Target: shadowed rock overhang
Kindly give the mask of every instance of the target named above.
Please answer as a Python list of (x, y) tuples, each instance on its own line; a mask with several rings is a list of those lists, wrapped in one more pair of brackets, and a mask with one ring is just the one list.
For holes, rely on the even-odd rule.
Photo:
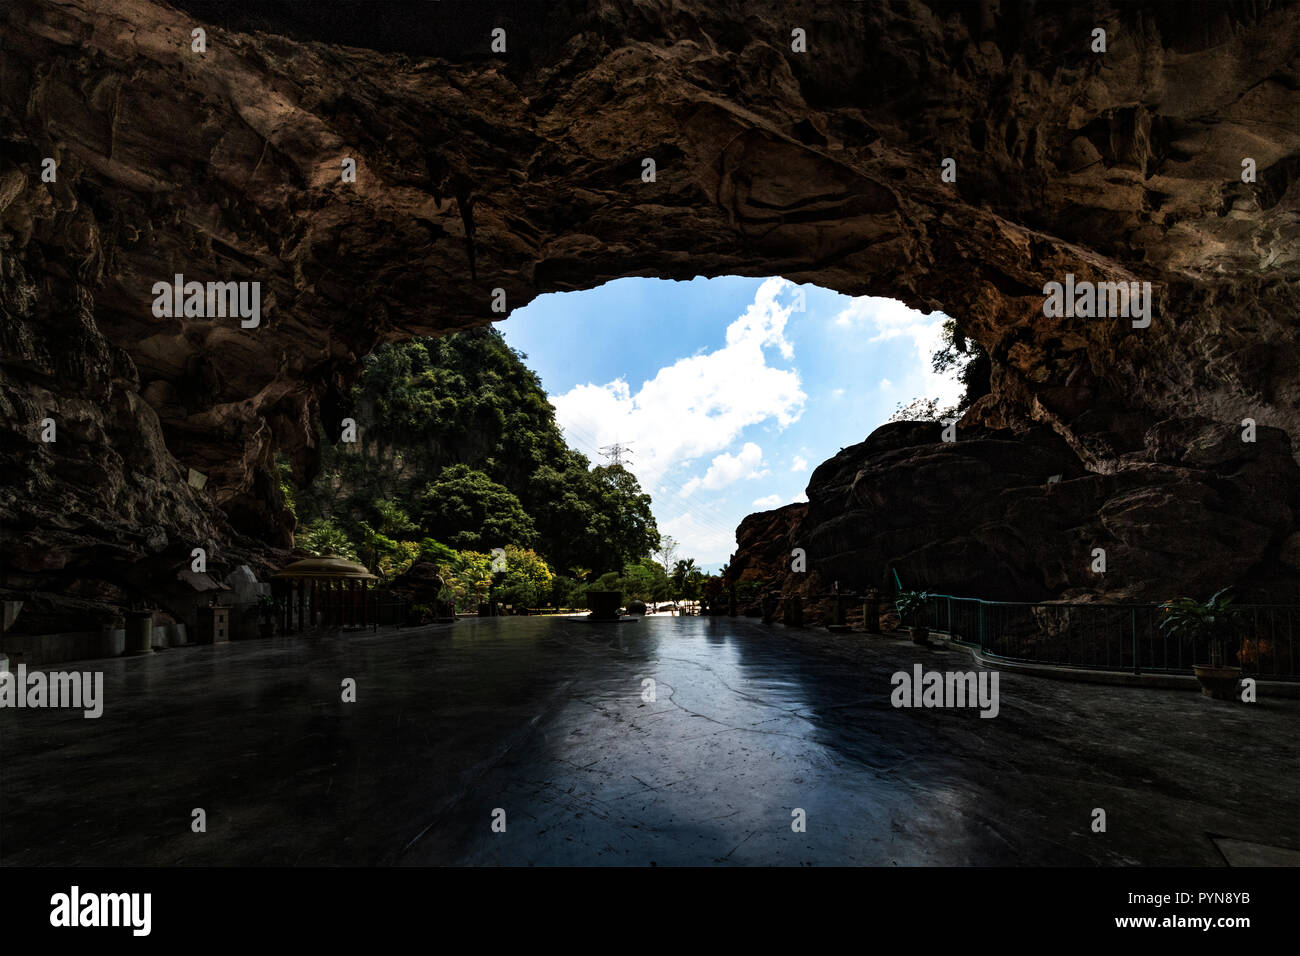
[[(317, 415), (333, 427), (364, 355), (382, 342), (488, 324), (498, 288), (510, 310), (547, 291), (589, 288), (620, 276), (777, 275), (851, 294), (885, 295), (955, 316), (992, 356), (991, 390), (961, 427), (1051, 435), (1081, 472), (1142, 487), (1141, 474), (1182, 463), (1210, 429), (1256, 420), (1268, 474), (1236, 490), (1216, 485), (1226, 458), (1193, 481), (1234, 500), (1204, 513), (1235, 513), (1266, 534), (1254, 564), (1293, 552), (1297, 485), (1282, 463), (1300, 429), (1300, 186), (1300, 7), (1263, 2), (1150, 4), (619, 2), (385, 5), (158, 3), (153, 0), (10, 0), (0, 13), (0, 499), (7, 587), (23, 590), (96, 577), (124, 589), (146, 585), (150, 566), (205, 544), (219, 563), (291, 541), (271, 456), (286, 453), (300, 481), (315, 469)], [(1151, 282), (1155, 301), (1149, 329), (1113, 319), (1043, 316), (1043, 287), (1070, 274), (1089, 280)], [(260, 281), (262, 323), (153, 315), (154, 282)], [(58, 422), (58, 442), (38, 441), (43, 418)], [(43, 158), (57, 160), (57, 182), (42, 182)], [(356, 159), (356, 183), (341, 180), (343, 157)], [(1096, 27), (1106, 29), (1106, 53), (1090, 49)], [(941, 181), (943, 159), (955, 159), (956, 182)], [(206, 52), (192, 51), (194, 28), (206, 29)], [(807, 52), (792, 51), (793, 29), (805, 30)], [(505, 29), (506, 52), (491, 51), (495, 27)]]

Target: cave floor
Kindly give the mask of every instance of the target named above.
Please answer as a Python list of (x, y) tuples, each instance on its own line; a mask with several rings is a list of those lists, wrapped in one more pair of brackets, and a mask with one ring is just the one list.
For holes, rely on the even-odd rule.
[[(273, 639), (58, 666), (104, 672), (105, 709), (98, 720), (67, 710), (0, 710), (0, 863), (6, 865), (583, 864), (1156, 865), (1295, 860), (1300, 843), (1298, 700), (1265, 699), (1253, 705), (1212, 701), (1192, 692), (1074, 684), (1002, 672), (997, 717), (985, 719), (973, 708), (896, 709), (889, 703), (896, 670), (980, 671), (965, 653), (858, 634), (825, 637), (863, 644), (854, 663), (750, 619), (655, 617), (614, 627), (570, 618), (472, 619), (434, 630)], [(356, 702), (340, 700), (346, 678), (356, 680)], [(191, 829), (196, 807), (206, 813), (206, 833)], [(1105, 810), (1105, 832), (1092, 832), (1095, 808)]]

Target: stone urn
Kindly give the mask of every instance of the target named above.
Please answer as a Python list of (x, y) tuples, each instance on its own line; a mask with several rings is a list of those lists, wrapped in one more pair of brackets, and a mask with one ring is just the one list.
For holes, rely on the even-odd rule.
[(832, 625), (842, 627), (846, 625), (845, 598), (837, 593), (833, 596), (831, 609), (832, 617)]
[(863, 604), (864, 630), (871, 634), (881, 634), (880, 615), (881, 600), (879, 592), (875, 588), (871, 588), (866, 593)]
[(1236, 700), (1242, 671), (1240, 667), (1228, 667), (1220, 665), (1198, 665), (1193, 666), (1194, 673), (1201, 686), (1203, 696), (1218, 700)]
[(153, 611), (132, 611), (127, 613), (126, 640), (125, 653), (129, 655), (141, 655), (153, 653), (153, 638), (154, 634)]
[(787, 622), (790, 626), (801, 628), (804, 626), (802, 595), (792, 595), (788, 602), (789, 608), (789, 618)]
[(622, 600), (621, 591), (606, 591), (588, 590), (587, 595), (587, 601), (591, 612), (589, 619), (595, 621), (618, 621), (620, 617), (619, 610)]
[(126, 649), (126, 638), (127, 632), (124, 618), (118, 618), (104, 623), (101, 628), (99, 657), (115, 657), (124, 653)]
[(912, 643), (920, 645), (927, 645), (929, 642), (929, 631), (928, 627), (922, 626), (909, 627), (909, 632)]

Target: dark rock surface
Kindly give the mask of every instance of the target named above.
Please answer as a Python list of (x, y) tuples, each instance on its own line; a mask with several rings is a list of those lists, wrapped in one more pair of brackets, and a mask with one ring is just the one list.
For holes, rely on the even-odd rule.
[(431, 603), (437, 599), (445, 584), (436, 565), (427, 561), (417, 561), (406, 571), (394, 579), (391, 586), (392, 590), (408, 594), (417, 603)]
[(446, 584), (436, 564), (426, 561), (417, 561), (406, 571), (394, 579), (390, 587), (391, 593), (402, 598), (411, 606), (409, 620), (415, 623), (426, 623), (425, 619), (455, 619), (454, 602), (440, 597)]
[[(139, 590), (129, 568), (153, 554), (172, 559), (205, 544), (217, 569), (280, 559), (292, 536), (273, 467), (277, 449), (304, 481), (317, 465), (316, 414), (334, 434), (362, 357), (381, 342), (489, 323), (496, 288), (513, 310), (546, 291), (589, 288), (619, 276), (779, 275), (853, 294), (885, 295), (957, 316), (992, 357), (992, 391), (963, 422), (978, 445), (947, 448), (909, 440), (888, 460), (922, 505), (891, 488), (871, 460), (828, 462), (810, 486), (811, 561), (859, 569), (888, 554), (943, 575), (1030, 548), (1015, 583), (1049, 592), (1079, 588), (1077, 550), (1104, 533), (1113, 545), (1114, 593), (1130, 593), (1160, 553), (1181, 564), (1187, 588), (1268, 564), (1279, 547), (1295, 565), (1294, 484), (1278, 434), (1237, 456), (1225, 434), (1245, 420), (1300, 435), (1300, 185), (1300, 7), (1272, 4), (1018, 4), (567, 1), (530, 14), (527, 4), (411, 5), (347, 36), (308, 5), (277, 5), (265, 21), (236, 15), (248, 5), (187, 3), (190, 13), (152, 0), (9, 0), (0, 13), (0, 515), (6, 591)], [(1149, 329), (1119, 319), (1043, 318), (1043, 285), (1069, 274), (1096, 281), (1151, 281), (1156, 301)], [(234, 319), (153, 316), (153, 284), (178, 274), (197, 281), (260, 281), (262, 324), (245, 330)], [(926, 550), (900, 532), (874, 545), (843, 514), (879, 515), (878, 501), (920, 507), (937, 540)], [(1040, 484), (1046, 467), (1071, 476), (1049, 501)], [(489, 30), (508, 24), (508, 53), (491, 53)], [(923, 502), (963, 501), (961, 522)], [(1094, 26), (1107, 29), (1107, 53), (1089, 51)], [(808, 53), (791, 52), (792, 28), (807, 30)], [(191, 52), (191, 30), (206, 26), (207, 52)], [(39, 442), (43, 418), (56, 420), (59, 441)], [(957, 160), (957, 182), (940, 181), (942, 158)], [(343, 157), (357, 160), (357, 182), (340, 181)], [(58, 181), (42, 182), (42, 158), (57, 159)], [(1240, 180), (1244, 157), (1258, 165), (1255, 183)], [(640, 179), (645, 157), (657, 161), (655, 182)]]
[[(1049, 428), (1038, 426), (1019, 432), (958, 428), (956, 442), (942, 442), (939, 424), (901, 423), (887, 425), (816, 469), (809, 484), (807, 514), (779, 545), (774, 535), (764, 543), (769, 553), (803, 546), (822, 584), (838, 579), (843, 587), (890, 587), (889, 567), (896, 567), (905, 587), (1005, 600), (1104, 597), (1117, 600), (1163, 600), (1186, 593), (1202, 596), (1229, 583), (1243, 582), (1241, 598), (1294, 602), (1296, 577), (1283, 561), (1283, 550), (1300, 511), (1300, 476), (1287, 435), (1276, 429), (1261, 430), (1256, 443), (1242, 443), (1229, 427), (1183, 421), (1150, 429), (1150, 458), (1143, 464), (1134, 455), (1125, 468), (1105, 475), (1088, 471), (1066, 442)], [(1163, 443), (1173, 431), (1180, 435), (1178, 460), (1162, 460)], [(794, 590), (807, 590), (814, 585), (787, 573), (781, 577)], [(1093, 571), (1095, 547), (1105, 550), (1105, 573)]]
[(783, 580), (792, 570), (795, 532), (807, 515), (807, 503), (792, 503), (777, 509), (748, 515), (737, 528), (736, 535), (738, 549), (729, 563), (729, 577), (737, 582), (771, 582)]

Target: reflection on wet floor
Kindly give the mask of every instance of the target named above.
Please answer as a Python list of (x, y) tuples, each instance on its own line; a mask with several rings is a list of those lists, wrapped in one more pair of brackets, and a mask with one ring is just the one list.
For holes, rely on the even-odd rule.
[[(1289, 768), (1296, 767), (1295, 700), (1228, 706), (1190, 693), (1081, 685), (1001, 674), (999, 716), (981, 720), (976, 709), (894, 709), (890, 675), (918, 664), (944, 671), (976, 669), (967, 655), (875, 637), (864, 665), (783, 640), (782, 630), (745, 619), (652, 617), (635, 624), (602, 626), (575, 619), (509, 618), (466, 620), (446, 630), (247, 642), (78, 665), (105, 670), (106, 712), (98, 721), (49, 710), (0, 713), (0, 858), (7, 864), (374, 864), (475, 863), (498, 864), (1224, 864), (1214, 837), (1300, 850), (1300, 804)], [(191, 810), (206, 809), (208, 832), (191, 833)], [(357, 681), (356, 704), (340, 700), (345, 677)], [(1107, 833), (1092, 832), (1093, 809), (1106, 809)]]

